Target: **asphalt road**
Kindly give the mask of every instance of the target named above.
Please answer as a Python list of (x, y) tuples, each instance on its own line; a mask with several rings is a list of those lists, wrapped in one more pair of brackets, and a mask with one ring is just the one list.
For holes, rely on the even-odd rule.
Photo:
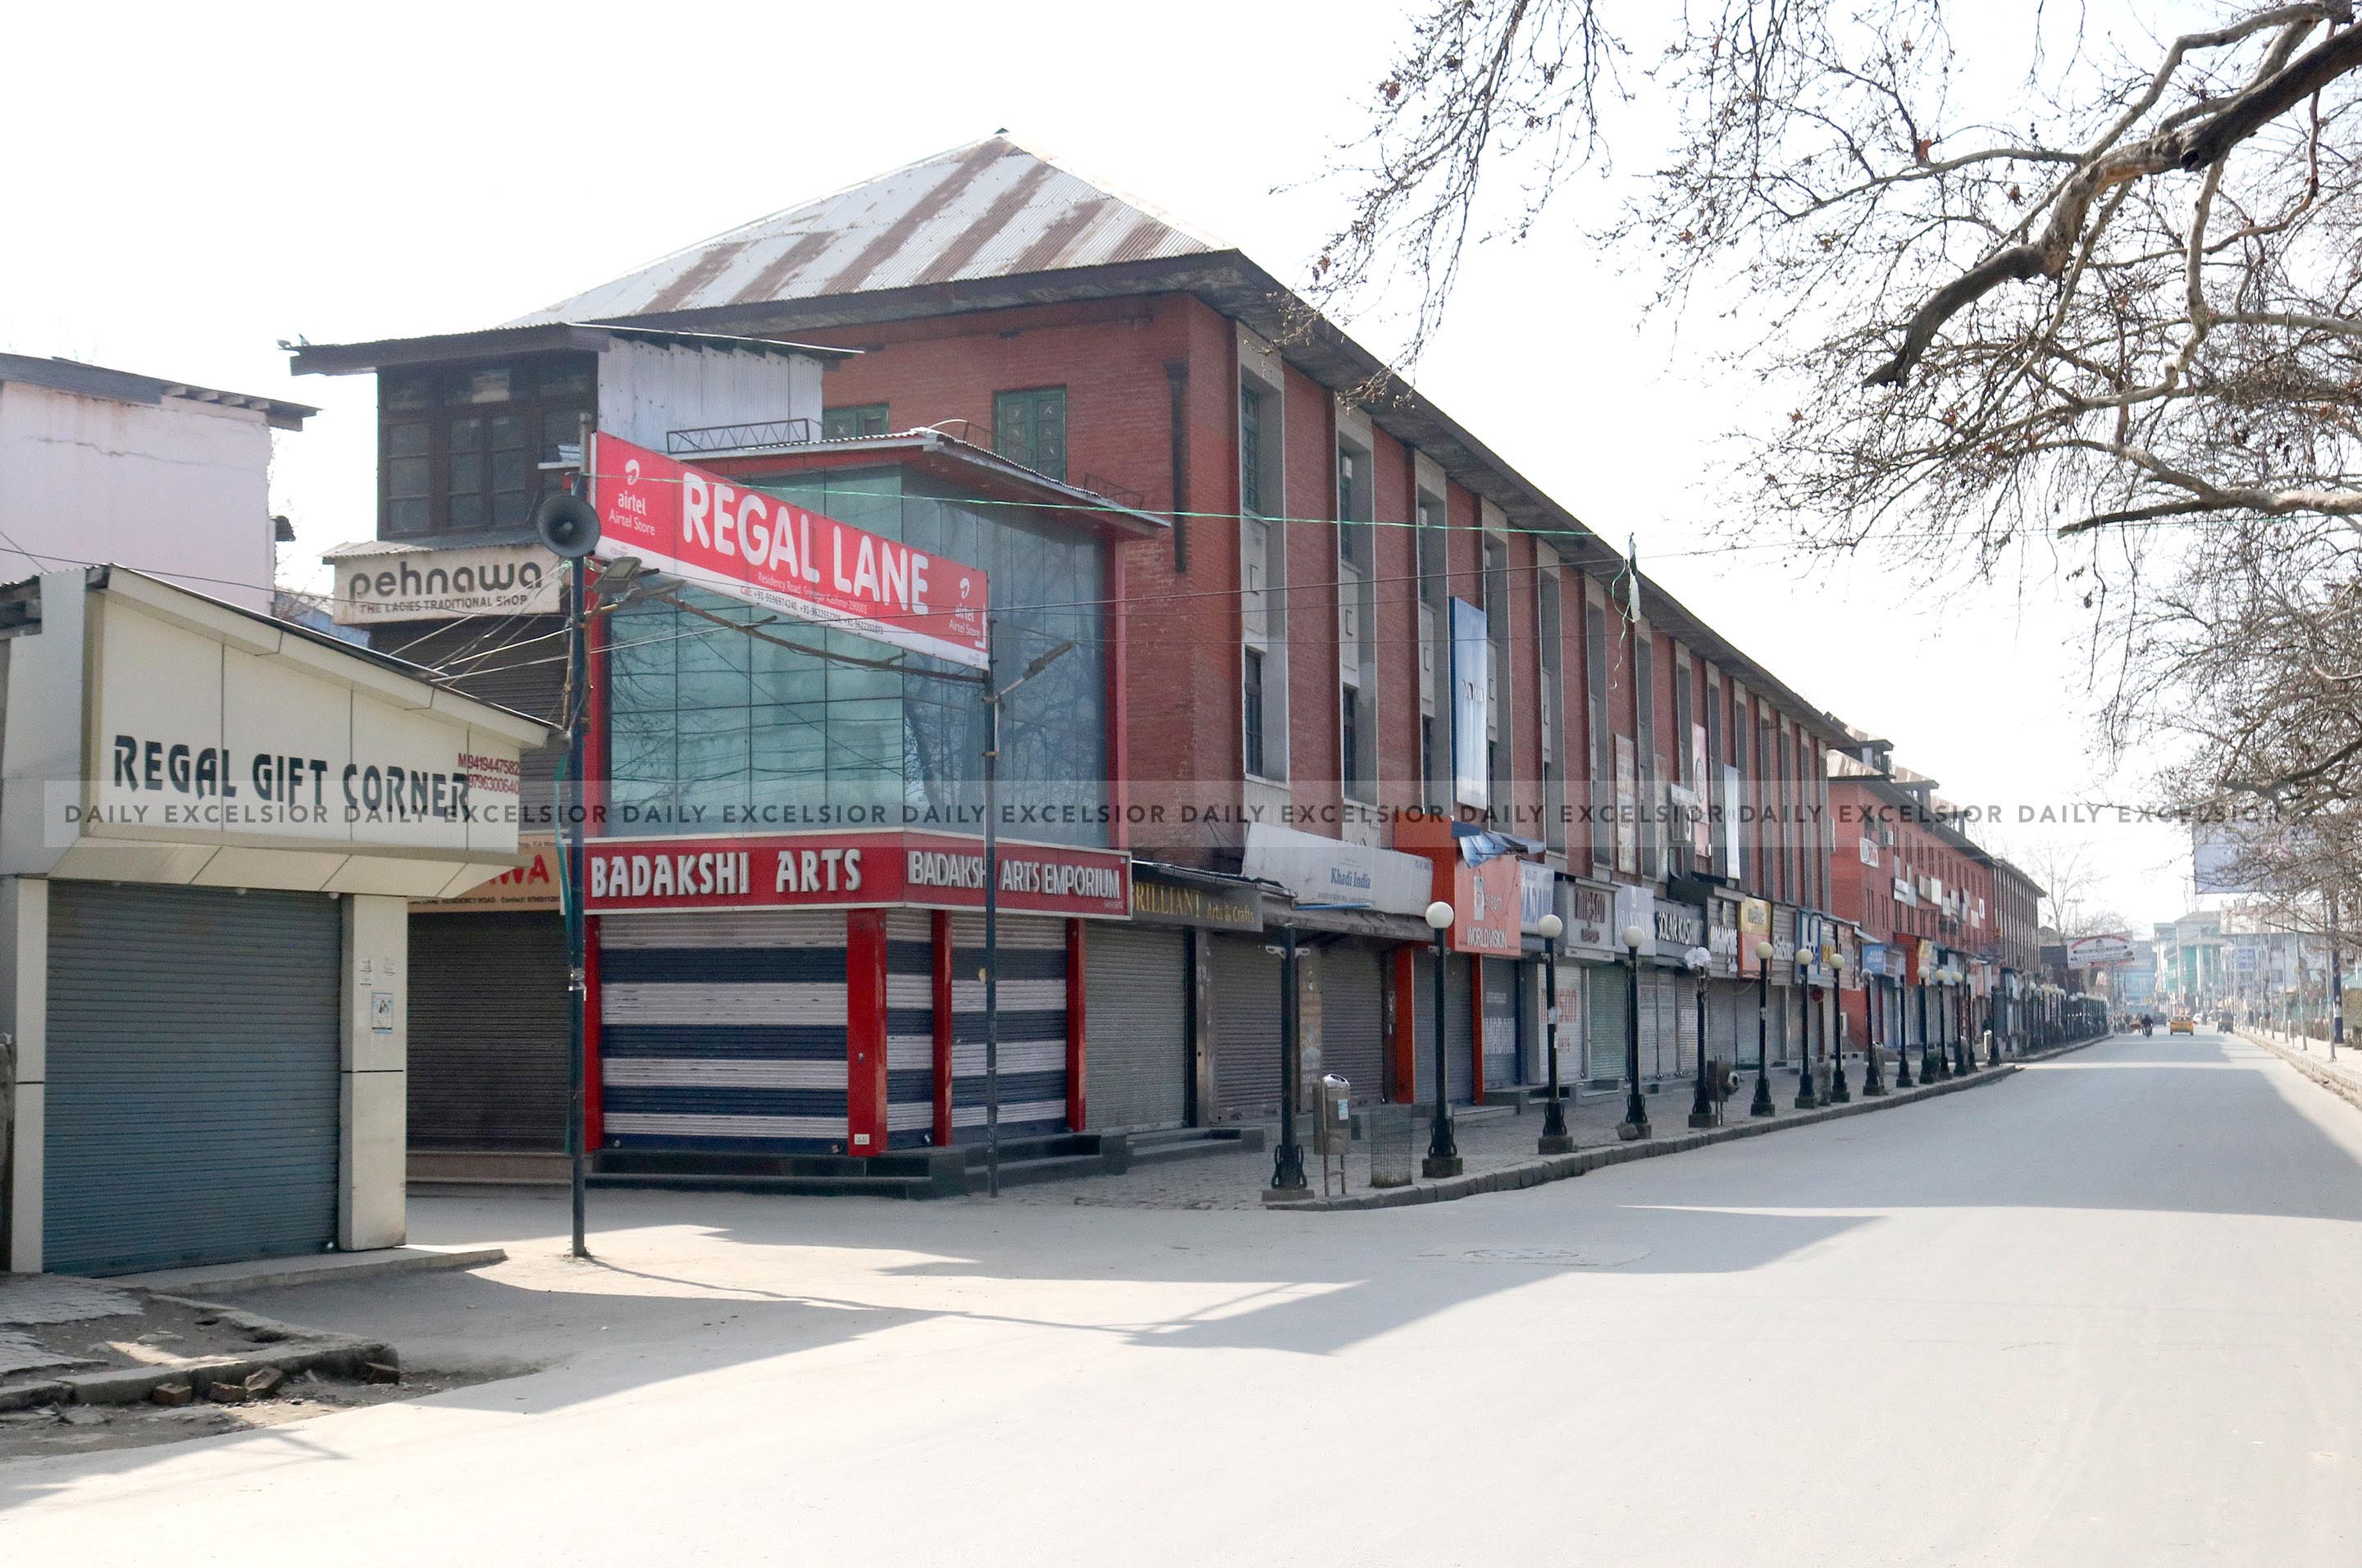
[(599, 1264), (555, 1257), (563, 1204), (537, 1199), (420, 1204), (420, 1240), (507, 1240), (513, 1262), (481, 1275), (315, 1286), (248, 1301), (287, 1318), (392, 1335), (417, 1364), (546, 1368), (403, 1404), (171, 1447), (0, 1464), (0, 1559), (54, 1563), (819, 1563), (822, 1562), (1460, 1564), (2350, 1564), (2362, 1555), (2362, 1114), (2243, 1043), (2160, 1037), (2116, 1041), (1931, 1103), (1609, 1169), (1545, 1188), (1414, 1209), (1322, 1216), (596, 1194)]

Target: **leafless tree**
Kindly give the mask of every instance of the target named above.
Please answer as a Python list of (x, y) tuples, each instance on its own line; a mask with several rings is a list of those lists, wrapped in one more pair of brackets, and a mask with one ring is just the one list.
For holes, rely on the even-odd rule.
[(1598, 240), (1617, 258), (1654, 268), (1664, 306), (1704, 302), (1750, 325), (1725, 368), (1775, 398), (1770, 427), (1742, 432), (1733, 528), (1777, 534), (1809, 550), (1876, 550), (1890, 566), (1995, 571), (2036, 539), (2063, 539), (2094, 621), (2095, 673), (2117, 743), (2170, 731), (2191, 755), (2168, 797), (2194, 811), (2235, 800), (2297, 814), (2351, 799), (2362, 779), (2362, 664), (2356, 663), (2362, 331), (2353, 311), (2362, 282), (2362, 34), (2350, 0), (2180, 6), (2182, 30), (2149, 35), (2125, 7), (2139, 43), (2112, 42), (2086, 7), (2028, 0), (2015, 27), (1978, 10), (1976, 50), (1957, 41), (1940, 0), (1695, 0), (1645, 73), (1629, 41), (1655, 13), (1638, 0), (1433, 0), (1375, 93), (1366, 138), (1355, 144), (1352, 211), (1314, 266), (1316, 297), (1334, 310), (1407, 278), (1415, 296), (1407, 351), (1414, 357), (1436, 331), (1472, 241), (1526, 238), (1576, 171), (1603, 160), (1628, 94), (1642, 85), (1677, 117), (1677, 142)]

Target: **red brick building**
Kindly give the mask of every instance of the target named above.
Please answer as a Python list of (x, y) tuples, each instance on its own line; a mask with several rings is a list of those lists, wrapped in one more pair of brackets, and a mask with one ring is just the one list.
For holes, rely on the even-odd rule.
[[(1690, 1073), (1700, 1051), (1693, 985), (1709, 990), (1708, 1050), (1752, 1058), (1754, 938), (1739, 939), (1741, 900), (1764, 903), (1777, 999), (1771, 1057), (1784, 1060), (1807, 1026), (1796, 939), (1802, 917), (1832, 911), (1828, 757), (1848, 732), (1627, 562), (1587, 526), (1240, 251), (998, 137), (746, 225), (511, 324), (518, 333), (582, 323), (717, 345), (811, 344), (830, 354), (821, 418), (719, 425), (685, 406), (669, 416), (670, 434), (721, 462), (823, 441), (855, 454), (892, 433), (931, 428), (989, 449), (1049, 480), (1170, 520), (1162, 537), (1107, 545), (1099, 585), (1110, 702), (1105, 847), (1130, 851), (1139, 869), (1275, 884), (1306, 945), (1306, 1067), (1345, 1070), (1362, 1099), (1432, 1094), (1430, 944), (1418, 911), (1465, 861), (1502, 854), (1520, 861), (1518, 930), (1479, 941), (1462, 907), (1445, 983), (1448, 1095), (1467, 1100), (1518, 1091), (1544, 1076), (1535, 922), (1554, 908), (1567, 924), (1559, 1057), (1569, 1077), (1604, 1086), (1623, 1075), (1637, 1030), (1643, 1078)], [(1069, 1086), (1078, 1122), (1110, 1130), (1261, 1116), (1275, 1102), (1277, 963), (1262, 933), (1171, 913), (1075, 934), (1067, 975), (1091, 1092)], [(1637, 924), (1645, 974), (1637, 1022), (1613, 963)], [(340, 369), (393, 362), (348, 352)]]

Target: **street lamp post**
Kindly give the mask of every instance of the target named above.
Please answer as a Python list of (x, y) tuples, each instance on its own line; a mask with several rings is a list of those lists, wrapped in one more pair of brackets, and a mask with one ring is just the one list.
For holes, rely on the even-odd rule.
[(1759, 983), (1759, 1030), (1758, 1075), (1749, 1111), (1750, 1117), (1770, 1117), (1777, 1113), (1768, 1082), (1768, 971), (1774, 948), (1769, 940), (1758, 939), (1753, 951), (1757, 960)]
[(1952, 990), (1951, 999), (1955, 1025), (1953, 1048), (1955, 1076), (1965, 1078), (1972, 1074), (1974, 1058), (1967, 1039), (1969, 1022), (1965, 972), (1956, 966), (1950, 970)]
[(1823, 1019), (1824, 1036), (1828, 1046), (1829, 1077), (1827, 1101), (1831, 1103), (1849, 1103), (1851, 1093), (1842, 1059), (1843, 1037), (1841, 996), (1844, 956), (1839, 953), (1831, 955), (1829, 963), (1832, 977), (1826, 989), (1830, 1004), (1830, 1015)]
[(1864, 976), (1863, 980), (1866, 1027), (1864, 1079), (1861, 1092), (1865, 1098), (1882, 1097), (1888, 1093), (1882, 1061), (1883, 1044), (1880, 1032), (1884, 1021), (1880, 1017), (1882, 977)]
[(1798, 1051), (1800, 1078), (1794, 1108), (1800, 1110), (1813, 1109), (1822, 1103), (1816, 1094), (1812, 1055), (1813, 1014), (1818, 1010), (1810, 1004), (1811, 988), (1806, 987), (1807, 1001)]
[(1711, 1090), (1706, 1028), (1708, 968), (1712, 954), (1705, 947), (1692, 947), (1685, 956), (1696, 977), (1695, 1010), (1697, 1052), (1693, 1105), (1688, 1122), (1692, 1128), (1707, 1128), (1716, 1124), (1715, 1100)]
[(1265, 1201), (1293, 1201), (1308, 1197), (1308, 1187), (1296, 1121), (1297, 1102), (1301, 1091), (1300, 975), (1297, 928), (1292, 923), (1282, 928), (1280, 1127), (1272, 1176), (1264, 1194)]
[(1917, 987), (1916, 1010), (1919, 1027), (1920, 1049), (1920, 1080), (1923, 1085), (1933, 1085), (1938, 1077), (1934, 1039), (1930, 1032), (1930, 1010), (1927, 993), (1929, 983), (1934, 977), (1932, 972), (1921, 970)]
[(1637, 923), (1624, 927), (1620, 933), (1628, 953), (1628, 1019), (1627, 1066), (1628, 1097), (1626, 1120), (1617, 1127), (1618, 1138), (1628, 1141), (1645, 1139), (1653, 1135), (1640, 1086), (1639, 1038), (1639, 982), (1640, 946), (1648, 933)]
[(1548, 1057), (1549, 1092), (1544, 1121), (1537, 1148), (1541, 1155), (1573, 1153), (1575, 1143), (1567, 1128), (1562, 1099), (1560, 1065), (1556, 1043), (1559, 1017), (1559, 1005), (1556, 975), (1557, 944), (1564, 925), (1555, 911), (1543, 915), (1537, 926), (1545, 942), (1547, 1008), (1546, 1016), (1546, 1050)]
[(1455, 917), (1451, 904), (1438, 900), (1426, 908), (1425, 917), (1435, 935), (1433, 1083), (1434, 1109), (1429, 1150), (1422, 1165), (1422, 1175), (1429, 1180), (1462, 1175), (1462, 1167), (1449, 1105), (1445, 1032), (1446, 1007), (1447, 933)]
[[(1907, 982), (1899, 979), (1896, 988), (1897, 1004), (1893, 1021), (1899, 1026), (1902, 1036), (1900, 1046), (1893, 1051), (1895, 1061), (1893, 1085), (1896, 1089), (1907, 1089), (1915, 1086), (1911, 1069), (1908, 1012), (1909, 1003)], [(1892, 949), (1888, 962), (1893, 963)]]

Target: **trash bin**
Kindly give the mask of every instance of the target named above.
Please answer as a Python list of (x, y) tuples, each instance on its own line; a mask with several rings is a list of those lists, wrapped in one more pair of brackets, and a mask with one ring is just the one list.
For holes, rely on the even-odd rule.
[(1401, 1187), (1412, 1184), (1415, 1119), (1411, 1106), (1386, 1103), (1370, 1108), (1364, 1114), (1364, 1134), (1369, 1149), (1369, 1185), (1374, 1187)]

